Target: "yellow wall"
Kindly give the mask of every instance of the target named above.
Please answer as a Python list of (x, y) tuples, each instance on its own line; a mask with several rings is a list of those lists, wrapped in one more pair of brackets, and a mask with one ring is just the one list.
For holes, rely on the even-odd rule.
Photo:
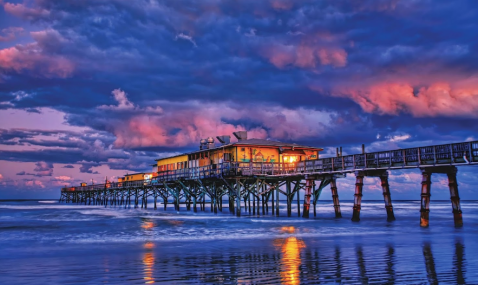
[(158, 170), (156, 171), (160, 172), (162, 171), (178, 169), (178, 163), (183, 162), (187, 162), (188, 160), (188, 155), (180, 155), (182, 156), (177, 156), (175, 157), (162, 159), (157, 161)]
[(124, 181), (137, 181), (144, 180), (144, 175), (146, 174), (142, 173), (137, 173), (139, 174), (133, 174), (125, 175), (123, 182)]

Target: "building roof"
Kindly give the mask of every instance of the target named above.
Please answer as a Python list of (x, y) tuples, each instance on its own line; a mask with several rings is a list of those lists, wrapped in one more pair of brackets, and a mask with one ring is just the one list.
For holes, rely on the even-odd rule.
[(225, 147), (238, 146), (264, 146), (268, 147), (281, 148), (279, 147), (290, 149), (294, 148), (303, 149), (308, 149), (321, 151), (324, 149), (322, 148), (300, 145), (293, 143), (287, 143), (278, 141), (259, 139), (252, 138), (252, 139), (241, 140), (234, 143), (227, 144), (214, 147), (214, 148), (198, 150), (186, 153), (184, 153), (168, 157), (157, 159), (155, 161), (186, 155), (220, 149)]

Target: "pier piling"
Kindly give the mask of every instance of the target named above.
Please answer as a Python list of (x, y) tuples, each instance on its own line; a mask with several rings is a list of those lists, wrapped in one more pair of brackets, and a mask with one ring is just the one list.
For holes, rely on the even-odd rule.
[(431, 177), (432, 173), (425, 170), (422, 170), (422, 176), (421, 199), (420, 220), (420, 226), (423, 227), (428, 227), (429, 225), (429, 206), (430, 200)]
[(456, 178), (457, 169), (454, 166), (447, 174), (448, 178), (450, 194), (450, 197), (452, 205), (454, 220), (455, 227), (463, 227), (462, 213), (460, 205), (460, 199), (458, 191), (458, 186)]
[(357, 171), (356, 174), (356, 179), (354, 199), (354, 203), (352, 221), (356, 222), (360, 221), (361, 201), (363, 194), (362, 196), (363, 184), (363, 179), (365, 175), (362, 171)]
[(381, 183), (385, 205), (386, 210), (387, 214), (387, 221), (394, 221), (395, 219), (391, 198), (391, 196), (388, 181), (388, 172), (384, 171), (380, 176)]
[(306, 182), (304, 198), (303, 211), (303, 217), (305, 218), (309, 218), (310, 201), (312, 192), (312, 186), (314, 183), (314, 179), (306, 178)]
[(342, 218), (340, 206), (338, 193), (336, 183), (336, 178), (334, 177), (333, 176), (330, 180), (331, 189), (333, 200), (334, 207), (335, 213), (335, 218)]

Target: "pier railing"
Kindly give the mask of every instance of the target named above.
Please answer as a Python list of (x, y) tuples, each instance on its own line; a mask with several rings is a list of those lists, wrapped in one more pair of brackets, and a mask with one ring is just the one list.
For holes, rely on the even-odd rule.
[(391, 169), (397, 169), (453, 165), (471, 165), (478, 164), (478, 141), (430, 146), (350, 155), (289, 163), (255, 162), (228, 162), (198, 167), (158, 172), (156, 177), (148, 180), (120, 182), (111, 182), (99, 184), (75, 187), (64, 187), (61, 191), (91, 191), (121, 188), (131, 188), (156, 185), (167, 182), (173, 182), (179, 180), (191, 180), (223, 177), (266, 176), (293, 176), (309, 174), (347, 173), (362, 170)]

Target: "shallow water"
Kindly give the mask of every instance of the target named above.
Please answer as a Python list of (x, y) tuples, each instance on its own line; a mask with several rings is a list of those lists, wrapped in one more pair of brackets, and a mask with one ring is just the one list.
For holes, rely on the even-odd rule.
[[(454, 229), (450, 201), (431, 202), (430, 227), (426, 229), (419, 228), (419, 201), (394, 201), (395, 221), (388, 224), (382, 201), (363, 201), (360, 223), (350, 222), (353, 202), (341, 201), (343, 219), (335, 219), (332, 202), (324, 201), (317, 206), (317, 217), (308, 219), (293, 217), (256, 216), (245, 213), (239, 218), (229, 214), (225, 203), (224, 212), (216, 215), (209, 212), (192, 213), (183, 209), (178, 213), (170, 206), (168, 211), (147, 209), (59, 204), (55, 201), (1, 201), (0, 209), (0, 284), (67, 284), (71, 283), (92, 284), (136, 284), (153, 283), (176, 284), (393, 284), (478, 284), (478, 201), (462, 201), (464, 228)], [(287, 211), (281, 204), (281, 216)]]

